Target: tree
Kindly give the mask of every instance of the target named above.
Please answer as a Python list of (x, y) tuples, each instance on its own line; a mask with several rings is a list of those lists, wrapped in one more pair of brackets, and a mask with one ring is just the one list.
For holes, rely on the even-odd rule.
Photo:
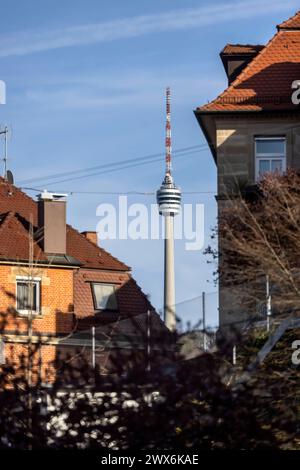
[[(255, 313), (259, 303), (264, 303), (266, 294), (266, 276), (269, 277), (272, 295), (272, 309), (278, 313), (297, 312), (300, 306), (300, 261), (299, 257), (300, 249), (300, 175), (293, 171), (288, 171), (286, 175), (268, 174), (250, 192), (242, 191), (229, 195), (220, 213), (218, 234), (219, 238), (219, 267), (218, 272), (221, 285), (229, 288), (234, 289), (234, 298), (244, 305), (248, 312)], [(216, 256), (216, 250), (210, 249), (206, 250)]]

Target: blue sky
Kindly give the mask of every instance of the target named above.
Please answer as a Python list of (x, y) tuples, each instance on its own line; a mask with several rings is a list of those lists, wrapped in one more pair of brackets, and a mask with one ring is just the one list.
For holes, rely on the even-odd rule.
[[(172, 133), (174, 150), (205, 142), (192, 111), (197, 106), (213, 98), (226, 87), (226, 77), (218, 54), (226, 43), (266, 43), (275, 32), (275, 25), (293, 15), (298, 7), (295, 0), (237, 1), (154, 0), (150, 2), (115, 0), (109, 2), (100, 0), (72, 1), (1, 0), (0, 35), (0, 77), (7, 83), (7, 104), (0, 109), (0, 123), (12, 125), (13, 131), (9, 147), (10, 165), (17, 183), (30, 178), (144, 156), (164, 151), (164, 91), (168, 84), (172, 90)], [(179, 240), (176, 244), (176, 281), (178, 312), (184, 322), (198, 322), (201, 311), (201, 291), (215, 292), (211, 267), (201, 252), (187, 251)], [(100, 244), (132, 267), (134, 276), (157, 308), (161, 308), (163, 289), (163, 243), (158, 241), (105, 240)], [(161, 184), (164, 168), (163, 157), (162, 162), (50, 186), (48, 190), (71, 191), (154, 191)], [(175, 182), (185, 191), (216, 191), (216, 167), (207, 148), (192, 157), (179, 159), (174, 162)], [(68, 221), (79, 230), (94, 230), (98, 221), (95, 208), (102, 202), (118, 203), (116, 196), (108, 195), (73, 195), (68, 197)], [(215, 224), (216, 204), (213, 193), (184, 195), (184, 202), (205, 204), (205, 245), (209, 243), (210, 228)], [(216, 324), (217, 314), (216, 294), (208, 296), (208, 324)], [(129, 202), (153, 203), (154, 199), (148, 196), (130, 196)], [(41, 187), (38, 180), (32, 186)]]

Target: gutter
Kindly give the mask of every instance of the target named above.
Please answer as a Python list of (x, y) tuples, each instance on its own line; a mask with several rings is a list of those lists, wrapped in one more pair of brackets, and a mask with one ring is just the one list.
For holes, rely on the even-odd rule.
[(282, 113), (299, 114), (300, 112), (300, 106), (299, 108), (291, 109), (277, 109), (268, 110), (264, 109), (256, 110), (203, 110), (199, 108), (195, 108), (194, 112), (197, 118), (197, 115), (230, 115), (235, 116), (241, 114), (247, 114), (251, 115), (256, 114), (278, 114)]
[[(38, 265), (42, 267), (53, 268), (51, 267), (60, 268), (64, 268), (69, 269), (67, 268), (73, 269), (77, 269), (81, 267), (81, 265), (71, 264), (52, 264), (49, 260), (48, 264), (44, 259), (43, 261), (35, 260), (34, 259), (33, 265)], [(27, 266), (28, 268), (29, 262), (30, 261), (17, 261), (13, 259), (8, 259), (4, 261), (0, 259), (0, 265), (8, 265)]]

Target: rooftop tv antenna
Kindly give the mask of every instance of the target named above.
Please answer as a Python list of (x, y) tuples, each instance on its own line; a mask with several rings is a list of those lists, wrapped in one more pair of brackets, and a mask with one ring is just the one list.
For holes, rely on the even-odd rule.
[(4, 156), (2, 160), (3, 160), (4, 164), (4, 178), (7, 179), (8, 173), (7, 165), (8, 155), (8, 141), (11, 137), (11, 129), (7, 126), (6, 126), (2, 129), (0, 129), (0, 137), (1, 135), (4, 139)]

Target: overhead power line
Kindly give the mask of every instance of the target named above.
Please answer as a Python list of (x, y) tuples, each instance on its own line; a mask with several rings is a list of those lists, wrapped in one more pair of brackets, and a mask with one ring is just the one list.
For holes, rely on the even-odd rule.
[[(19, 185), (25, 185), (32, 182), (43, 182), (48, 185), (57, 184), (68, 181), (95, 176), (101, 174), (134, 167), (159, 161), (164, 154), (162, 153), (157, 153), (151, 155), (124, 160), (95, 166), (67, 172), (64, 172), (36, 177), (25, 180), (20, 180)], [(203, 150), (207, 149), (207, 145), (205, 144), (182, 148), (174, 151), (174, 158), (189, 156)]]
[[(113, 173), (117, 171), (147, 165), (153, 163), (159, 162), (161, 160), (161, 156), (160, 158), (150, 159), (147, 160), (116, 167), (103, 170), (83, 175), (66, 178), (49, 182), (51, 183), (45, 183), (48, 187), (57, 184), (64, 183), (70, 181), (80, 180), (86, 178), (97, 176), (108, 173)], [(203, 149), (200, 150), (187, 152), (176, 156), (176, 158), (188, 157), (193, 156), (200, 151), (205, 150)]]
[[(59, 190), (66, 194), (73, 195), (79, 194), (84, 195), (138, 195), (149, 196), (153, 196), (157, 193), (154, 191), (115, 191), (117, 192), (111, 191), (85, 191), (69, 190)], [(216, 191), (184, 191), (181, 193), (187, 195), (196, 194), (216, 194)], [(43, 192), (44, 189), (40, 188), (22, 186), (20, 188), (21, 190), (32, 191), (39, 193)]]

